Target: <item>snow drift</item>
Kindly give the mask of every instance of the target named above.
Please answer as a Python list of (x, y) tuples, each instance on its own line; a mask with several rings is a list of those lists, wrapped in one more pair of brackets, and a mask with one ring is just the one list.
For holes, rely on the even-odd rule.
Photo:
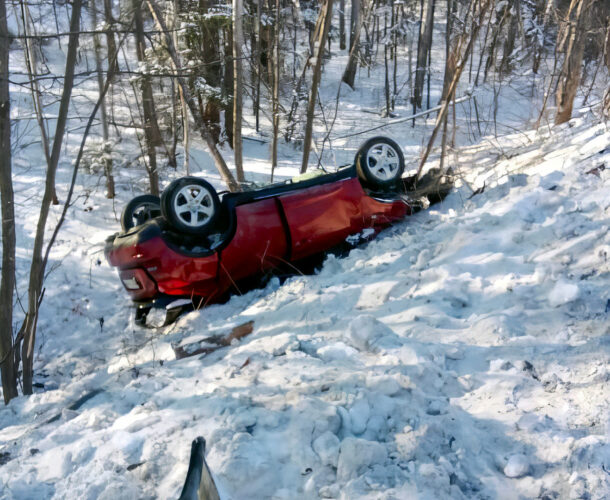
[[(344, 258), (329, 256), (317, 276), (295, 276), (281, 286), (273, 279), (266, 287), (181, 318), (177, 324), (155, 332), (128, 325), (129, 309), (117, 280), (106, 265), (95, 260), (108, 223), (100, 219), (96, 228), (85, 211), (69, 224), (58, 249), (81, 248), (65, 256), (62, 268), (54, 274), (44, 303), (66, 315), (41, 316), (40, 393), (0, 409), (1, 498), (176, 498), (186, 473), (191, 440), (200, 434), (207, 438), (207, 458), (223, 498), (566, 498), (607, 498), (610, 463), (609, 377), (610, 179), (610, 132), (582, 117), (550, 132), (519, 134), (494, 142), (498, 156), (486, 145), (461, 150), (462, 184), (443, 203), (410, 218)], [(225, 332), (246, 321), (254, 321), (254, 334), (211, 355), (175, 360), (171, 345)], [(75, 282), (69, 268), (88, 278)], [(484, 187), (481, 194), (468, 198), (474, 189)]]

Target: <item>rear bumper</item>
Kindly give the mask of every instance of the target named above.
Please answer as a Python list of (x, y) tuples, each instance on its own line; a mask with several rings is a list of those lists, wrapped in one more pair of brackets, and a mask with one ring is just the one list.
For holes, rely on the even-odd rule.
[(175, 298), (196, 296), (209, 297), (217, 293), (218, 255), (213, 253), (200, 257), (194, 257), (179, 253), (169, 246), (163, 237), (159, 225), (152, 222), (125, 233), (118, 233), (106, 239), (105, 256), (110, 265), (117, 268), (121, 280), (131, 299), (136, 302), (151, 301), (162, 295), (167, 295)]

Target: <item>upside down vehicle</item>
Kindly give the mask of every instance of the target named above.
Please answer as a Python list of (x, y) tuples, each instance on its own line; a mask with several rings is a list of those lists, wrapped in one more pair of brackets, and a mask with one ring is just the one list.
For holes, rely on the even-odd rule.
[[(175, 180), (164, 191), (160, 199), (151, 195), (138, 196), (128, 204), (122, 214), (122, 231), (107, 238), (105, 252), (108, 262), (118, 270), (121, 281), (136, 306), (136, 323), (144, 324), (151, 307), (162, 307), (167, 309), (167, 322), (173, 321), (184, 308), (198, 307), (220, 300), (242, 280), (289, 266), (298, 269), (301, 262), (344, 243), (348, 237), (366, 232), (373, 235), (421, 207), (421, 200), (412, 196), (413, 178), (402, 178), (405, 164), (401, 148), (393, 141), (384, 137), (377, 137), (365, 142), (356, 155), (354, 164), (340, 169), (334, 173), (319, 175), (305, 180), (285, 182), (245, 192), (218, 194), (210, 184), (201, 178), (187, 177)], [(437, 197), (445, 196), (449, 185), (446, 181), (436, 192)]]

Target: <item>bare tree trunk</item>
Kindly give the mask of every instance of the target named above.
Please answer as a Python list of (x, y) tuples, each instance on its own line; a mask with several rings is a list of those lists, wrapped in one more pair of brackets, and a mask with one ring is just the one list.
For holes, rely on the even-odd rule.
[[(419, 177), (431, 151), (438, 133), (447, 113), (450, 101), (454, 98), (455, 92), (463, 69), (467, 62), (474, 43), (477, 37), (484, 19), (485, 14), (489, 7), (491, 0), (470, 0), (468, 8), (466, 12), (463, 25), (464, 27), (461, 35), (461, 39), (457, 44), (458, 48), (462, 46), (465, 38), (469, 35), (468, 43), (457, 65), (451, 82), (447, 89), (447, 94), (442, 103), (441, 108), (437, 117), (433, 131), (420, 162), (416, 176)], [(472, 10), (472, 22), (469, 30), (467, 20)], [(476, 11), (475, 1), (479, 5), (478, 14)]]
[[(112, 171), (113, 167), (112, 159), (110, 155), (109, 138), (109, 129), (105, 99), (102, 99), (100, 107), (103, 143), (103, 162), (106, 179), (106, 184), (107, 190), (106, 197), (110, 199), (115, 198), (115, 185)], [(94, 43), (95, 59), (99, 92), (102, 92), (104, 85), (102, 62), (102, 51), (100, 37), (97, 33), (94, 37)], [(90, 5), (91, 15), (92, 17), (93, 31), (97, 30), (97, 5)], [(116, 51), (116, 46), (113, 52), (109, 52), (109, 59)], [(112, 74), (115, 72), (109, 69)]]
[(495, 65), (500, 40), (504, 27), (513, 14), (511, 14), (513, 5), (507, 2), (496, 13), (496, 21), (492, 27), (492, 37), (488, 52), (488, 57), (486, 62), (483, 81), (486, 82), (488, 77), (489, 70), (493, 68)]
[[(368, 23), (363, 22), (362, 27), (364, 28), (366, 41), (365, 45), (364, 58), (365, 64), (367, 68), (367, 77), (371, 78), (370, 77), (372, 64), (373, 64), (373, 52), (372, 48), (373, 44), (373, 34), (369, 28)], [(362, 19), (362, 13), (361, 16)]]
[(341, 79), (353, 89), (357, 70), (358, 62), (356, 55), (358, 50), (361, 21), (361, 0), (352, 0), (352, 7), (350, 21), (350, 57), (346, 68)]
[(556, 96), (557, 108), (555, 119), (555, 124), (562, 124), (571, 118), (574, 99), (576, 95), (581, 78), (586, 31), (582, 23), (583, 14), (590, 6), (590, 2), (586, 0), (572, 0), (558, 33), (557, 47), (565, 52), (565, 58), (560, 72)]
[[(201, 74), (208, 86), (215, 88), (221, 87), (223, 78), (222, 67), (220, 31), (218, 24), (205, 21), (201, 27), (201, 31), (198, 42), (194, 42), (189, 48), (200, 54), (203, 64)], [(191, 90), (195, 95), (200, 105), (202, 118), (216, 144), (220, 139), (220, 132), (221, 100), (216, 96), (203, 96), (201, 91), (192, 86)], [(208, 0), (198, 0), (198, 13), (203, 19), (207, 19), (208, 11)], [(232, 119), (232, 104), (231, 106), (230, 116)], [(229, 136), (233, 133), (231, 128)], [(232, 83), (232, 76), (230, 82)]]
[[(112, 13), (112, 0), (103, 0), (104, 4), (104, 16), (106, 27), (106, 35), (107, 53), (110, 60), (111, 54), (116, 54), (116, 45), (113, 31), (112, 30), (112, 26), (114, 23), (114, 19)], [(113, 68), (108, 68), (112, 75), (115, 75), (118, 71), (118, 61), (116, 58), (114, 61)]]
[[(413, 96), (413, 72), (412, 68), (413, 50), (413, 36), (409, 36), (408, 45), (408, 85), (409, 91), (411, 96)], [(413, 119), (412, 126), (415, 127), (415, 119)]]
[[(161, 142), (161, 135), (159, 130), (150, 78), (146, 75), (142, 75), (140, 85), (142, 96), (142, 104), (144, 123), (144, 131), (148, 161), (146, 166), (149, 179), (150, 189), (151, 194), (159, 196), (160, 192), (159, 187), (159, 176), (158, 172), (156, 148)], [(145, 52), (146, 48), (141, 7), (142, 0), (132, 0), (136, 41), (136, 49), (138, 61), (142, 63), (146, 60)]]
[(261, 26), (261, 20), (262, 0), (256, 0), (257, 4), (256, 11), (256, 46), (255, 57), (256, 79), (254, 107), (255, 119), (255, 128), (257, 132), (259, 131), (260, 121), (260, 100), (261, 78), (262, 67), (261, 62), (261, 37), (262, 33)]
[(340, 50), (346, 50), (346, 44), (345, 21), (345, 0), (340, 0), (339, 22), (340, 38)]
[(491, 24), (493, 23), (488, 23), (485, 30), (485, 36), (484, 36), (481, 48), (479, 51), (480, 52), (478, 65), (476, 74), (474, 82), (474, 86), (477, 87), (479, 82), (480, 72), (482, 67), (485, 51), (485, 47), (487, 47), (487, 43), (488, 39), (491, 29)]
[(233, 119), (234, 103), (235, 98), (233, 84), (234, 80), (233, 49), (233, 32), (231, 24), (226, 24), (224, 31), (224, 73), (222, 83), (222, 87), (224, 100), (225, 122), (225, 131), (229, 145), (233, 149), (233, 131), (234, 123)]
[(606, 67), (608, 68), (608, 71), (610, 71), (610, 19), (608, 19), (608, 25), (606, 28), (606, 41), (604, 51), (606, 63)]
[(444, 75), (442, 95), (442, 99), (446, 98), (448, 88), (452, 80), (457, 62), (457, 56), (456, 52), (458, 48), (457, 43), (452, 51), (452, 37), (451, 37), (453, 28), (452, 17), (452, 4), (457, 0), (447, 0), (446, 32), (445, 37), (445, 51), (446, 61)]
[(297, 81), (297, 75), (296, 71), (297, 65), (297, 54), (298, 34), (298, 30), (299, 26), (298, 23), (299, 17), (299, 13), (296, 8), (295, 2), (293, 2), (291, 11), (293, 24), (292, 43), (293, 50), (292, 51), (293, 56), (292, 59), (292, 75), (293, 83)]
[(274, 51), (272, 60), (273, 74), (272, 102), (273, 112), (273, 132), (271, 153), (271, 182), (273, 182), (274, 173), (278, 163), (278, 144), (280, 117), (279, 102), (279, 88), (281, 61), (280, 60), (280, 0), (276, 0), (275, 4), (276, 14), (274, 33)]
[(511, 69), (511, 56), (514, 50), (515, 44), (515, 39), (517, 35), (519, 23), (519, 17), (520, 5), (519, 0), (514, 0), (508, 5), (509, 11), (508, 18), (506, 22), (508, 25), (508, 29), (503, 47), (503, 54), (499, 69), (500, 75), (505, 76), (509, 74)]
[(2, 382), (3, 396), (5, 404), (18, 395), (17, 386), (17, 371), (14, 364), (13, 347), (13, 291), (15, 287), (15, 255), (16, 247), (14, 201), (12, 177), (9, 77), (9, 34), (7, 26), (6, 9), (6, 3), (1, 1), (0, 6), (0, 152), (0, 187), (2, 226), (2, 266), (0, 282), (0, 370)]
[(23, 373), (23, 392), (27, 395), (32, 394), (34, 348), (39, 306), (42, 299), (42, 290), (45, 268), (42, 253), (46, 224), (53, 195), (55, 183), (55, 177), (59, 160), (73, 85), (79, 36), (79, 28), (82, 0), (74, 0), (71, 13), (70, 28), (64, 83), (51, 155), (51, 162), (47, 170), (45, 186), (32, 254), (28, 292), (28, 309), (18, 337), (24, 339), (21, 353)]
[(233, 18), (233, 56), (234, 84), (233, 93), (234, 97), (233, 116), (233, 144), (237, 182), (244, 182), (243, 161), (242, 126), (243, 102), (242, 97), (243, 89), (242, 48), (245, 43), (243, 32), (243, 0), (233, 0), (233, 10), (232, 14)]
[[(386, 109), (385, 116), (389, 117), (391, 109), (390, 98), (389, 72), (388, 63), (388, 46), (387, 41), (384, 44), (384, 66), (385, 70), (384, 74), (385, 78), (384, 81), (384, 85), (386, 105)], [(387, 16), (386, 21), (387, 23)]]
[(186, 176), (190, 175), (190, 143), (189, 122), (188, 111), (183, 92), (182, 88), (179, 84), (178, 88), (181, 108), (182, 119), (183, 125), (183, 137), (184, 159), (184, 165)]
[(393, 89), (391, 103), (392, 110), (394, 110), (395, 105), (395, 101), (397, 93), (397, 53), (398, 31), (399, 14), (398, 5), (392, 5), (392, 48), (393, 70)]
[[(178, 84), (178, 90), (180, 103), (183, 132), (184, 165), (185, 172), (187, 176), (190, 175), (190, 145), (189, 122), (188, 111), (181, 86)], [(178, 25), (177, 21), (179, 12), (180, 0), (174, 0), (174, 18), (173, 20), (174, 28)], [(177, 46), (177, 30), (174, 29), (172, 36), (173, 38), (174, 45)]]
[[(610, 18), (609, 16), (607, 23), (605, 43), (604, 47), (604, 51), (605, 65), (610, 73)], [(610, 119), (610, 88), (607, 88), (603, 95), (602, 102), (602, 113), (606, 119)]]
[[(426, 72), (427, 80), (427, 90), (426, 109), (430, 109), (430, 97), (431, 75), (431, 65), (432, 43), (432, 32), (430, 38), (430, 43), (428, 47), (428, 55)], [(435, 0), (433, 0), (432, 15), (432, 26), (431, 31), (433, 31), (433, 23), (435, 7)]]
[[(240, 189), (238, 184), (228, 168), (224, 160), (217, 147), (213, 137), (207, 125), (204, 121), (202, 116), (199, 112), (197, 103), (194, 97), (191, 93), (186, 80), (183, 76), (176, 76), (189, 109), (202, 138), (206, 143), (214, 160), (216, 166), (223, 180), (227, 185), (230, 191), (239, 191)], [(156, 22), (164, 33), (166, 48), (170, 56), (175, 70), (179, 74), (178, 70), (182, 68), (181, 62), (172, 39), (169, 34), (167, 27), (162, 17), (160, 9), (154, 0), (146, 0)]]
[[(32, 96), (34, 110), (37, 120), (41, 137), (42, 146), (47, 166), (51, 165), (51, 159), (49, 142), (44, 115), (43, 104), (41, 98), (41, 94), (38, 82), (37, 75), (38, 62), (37, 51), (39, 47), (35, 46), (32, 38), (28, 38), (31, 34), (30, 27), (32, 23), (28, 5), (22, 0), (20, 4), (24, 31), (24, 35), (27, 37), (24, 43), (26, 64), (30, 81), (30, 89)], [(55, 186), (53, 186), (52, 202), (55, 206), (59, 203), (56, 195)]]
[(435, 0), (422, 0), (420, 29), (419, 30), (418, 47), (416, 63), (415, 83), (413, 91), (413, 107), (414, 111), (418, 108), (422, 107), (423, 90), (428, 62), (429, 52), (431, 49), (432, 41), (434, 9)]
[[(353, 89), (354, 89), (354, 85), (358, 62), (360, 33), (366, 21), (367, 17), (360, 12), (358, 19), (358, 23), (354, 28), (351, 38), (357, 42), (351, 46), (347, 63), (342, 77), (342, 81), (348, 84)], [(367, 13), (370, 13), (370, 8)], [(349, 81), (353, 82), (350, 85)]]
[[(44, 276), (44, 272), (48, 261), (50, 252), (66, 217), (67, 211), (72, 205), (72, 197), (86, 142), (94, 120), (100, 107), (101, 103), (109, 89), (112, 77), (112, 72), (109, 72), (102, 90), (101, 90), (97, 101), (86, 123), (79, 148), (73, 166), (71, 180), (61, 214), (50, 238), (45, 251), (41, 266), (41, 276)], [(26, 375), (25, 370), (25, 364), (26, 358), (24, 358), (24, 394), (31, 394), (31, 374)], [(116, 67), (117, 51), (110, 56), (112, 62), (109, 67)], [(38, 301), (38, 306), (40, 306), (44, 293), (43, 288)], [(16, 347), (15, 352), (15, 358), (18, 359), (18, 350)], [(23, 335), (23, 325), (18, 336)], [(26, 392), (28, 385), (28, 377), (29, 379), (29, 392)], [(70, 54), (70, 43), (68, 46), (68, 54)], [(71, 33), (76, 34), (72, 29)], [(37, 325), (35, 321), (34, 327)]]
[[(168, 145), (164, 140), (162, 143), (167, 156), (167, 165), (175, 170), (177, 169), (177, 155), (178, 133), (178, 119), (177, 104), (180, 100), (179, 95), (179, 91), (177, 91), (175, 81), (172, 77), (170, 81), (170, 87), (171, 91), (169, 95), (171, 96), (169, 105), (171, 106), (171, 122), (169, 125), (169, 131), (171, 135), (171, 141)], [(164, 92), (164, 87), (161, 83), (161, 91)]]
[[(446, 22), (445, 45), (445, 51), (446, 61), (444, 77), (443, 90), (442, 98), (445, 99), (449, 84), (452, 80), (455, 69), (455, 55), (451, 50), (452, 18), (452, 5), (454, 0), (447, 0)], [(441, 156), (439, 166), (442, 172), (444, 165), (446, 153), (447, 142), (448, 114), (446, 114), (443, 121), (443, 130), (441, 142)]]
[[(330, 135), (334, 126), (337, 116), (342, 82), (343, 78), (337, 87), (337, 91), (335, 99), (335, 105), (334, 114), (329, 127), (326, 123), (327, 132), (322, 142), (322, 151), (327, 141), (330, 143)], [(368, 21), (370, 14), (374, 11), (375, 1), (364, 5), (368, 7), (360, 17), (360, 24), (355, 29), (355, 39), (358, 39), (362, 28)], [(349, 67), (352, 58), (356, 57), (357, 45), (354, 45), (350, 51), (346, 68)], [(374, 26), (371, 35), (371, 41), (374, 40), (375, 35)], [(379, 18), (373, 15), (373, 25), (375, 25), (375, 20)], [(319, 157), (318, 165), (320, 165), (321, 157)], [(290, 115), (289, 113), (288, 121), (290, 122)], [(368, 38), (368, 32), (367, 34), (367, 40)]]
[(298, 121), (297, 118), (297, 113), (300, 102), (301, 90), (303, 87), (307, 70), (307, 65), (304, 65), (295, 86), (295, 91), (293, 95), (290, 111), (288, 113), (286, 119), (287, 125), (284, 134), (284, 139), (287, 143), (291, 141)]
[(312, 137), (314, 112), (317, 100), (317, 94), (321, 76), (321, 70), (324, 51), (326, 41), (331, 22), (332, 14), (333, 0), (326, 0), (320, 10), (316, 28), (316, 33), (314, 46), (315, 50), (313, 61), (314, 66), (313, 70), (311, 90), (309, 96), (303, 150), (303, 157), (300, 172), (305, 173), (307, 169)]
[[(90, 114), (84, 129), (77, 154), (73, 164), (71, 180), (61, 214), (49, 239), (42, 262), (42, 269), (45, 269), (48, 262), (50, 253), (59, 232), (65, 220), (68, 210), (72, 205), (72, 198), (76, 181), (87, 140), (95, 118), (104, 99), (111, 85), (112, 80), (114, 76), (113, 71), (108, 71), (106, 78), (93, 109)], [(116, 63), (118, 56), (118, 51), (126, 37), (123, 37), (115, 53), (109, 55), (109, 68), (118, 68)], [(44, 294), (44, 288), (41, 295), (41, 301)]]

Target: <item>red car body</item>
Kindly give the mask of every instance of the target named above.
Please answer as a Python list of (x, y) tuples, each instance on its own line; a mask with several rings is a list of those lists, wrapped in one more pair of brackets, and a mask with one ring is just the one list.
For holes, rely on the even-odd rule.
[(323, 175), (306, 181), (278, 185), (246, 193), (227, 193), (222, 198), (221, 207), (224, 223), (219, 240), (211, 243), (207, 237), (189, 237), (172, 232), (161, 216), (123, 233), (118, 233), (107, 239), (105, 251), (108, 262), (118, 268), (120, 277), (133, 301), (140, 304), (149, 304), (161, 298), (189, 298), (197, 306), (219, 299), (240, 280), (289, 264), (297, 266), (300, 260), (328, 250), (344, 242), (348, 236), (357, 234), (368, 228), (376, 232), (411, 213), (411, 208), (399, 193), (376, 196), (366, 192), (359, 179), (353, 166), (332, 174)]

